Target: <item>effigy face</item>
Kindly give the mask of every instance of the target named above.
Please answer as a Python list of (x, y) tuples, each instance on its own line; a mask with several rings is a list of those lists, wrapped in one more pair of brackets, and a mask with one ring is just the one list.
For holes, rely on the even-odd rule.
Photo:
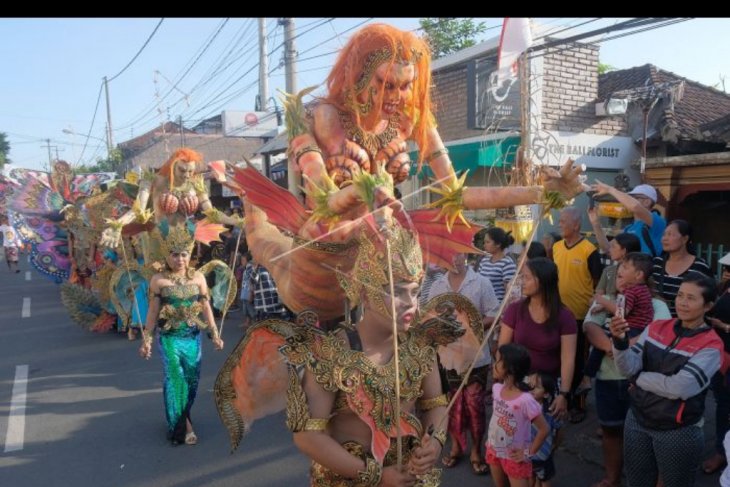
[[(382, 62), (375, 70), (365, 88), (357, 93), (358, 104), (365, 109), (364, 115), (374, 108), (380, 111), (378, 119), (388, 120), (397, 113), (402, 113), (406, 104), (411, 102), (413, 82), (416, 74), (414, 64)], [(375, 101), (382, 92), (382, 103), (380, 107), (374, 107)], [(368, 74), (363, 72), (363, 76)]]
[(190, 162), (179, 162), (175, 164), (174, 171), (174, 182), (175, 186), (179, 186), (188, 182), (191, 180), (195, 172), (196, 164), (193, 160)]

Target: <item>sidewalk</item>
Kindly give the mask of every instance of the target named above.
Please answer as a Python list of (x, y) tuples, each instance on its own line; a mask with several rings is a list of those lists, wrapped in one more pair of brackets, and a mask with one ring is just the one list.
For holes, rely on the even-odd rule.
[[(556, 461), (557, 473), (555, 487), (566, 486), (589, 486), (603, 478), (603, 463), (601, 439), (596, 433), (599, 426), (595, 410), (594, 395), (589, 393), (588, 413), (587, 417), (582, 423), (576, 424), (567, 423), (564, 428), (563, 443), (556, 454)], [(703, 459), (708, 457), (714, 452), (715, 432), (715, 402), (712, 392), (708, 392), (706, 403), (704, 431), (705, 435), (705, 452)], [(704, 474), (701, 469), (696, 478), (695, 487), (718, 487), (720, 472), (710, 475)]]

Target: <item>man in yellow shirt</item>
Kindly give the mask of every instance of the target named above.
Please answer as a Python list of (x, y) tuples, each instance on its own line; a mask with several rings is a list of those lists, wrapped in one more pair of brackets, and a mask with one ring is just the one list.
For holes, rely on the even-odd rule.
[[(575, 207), (566, 207), (561, 212), (559, 219), (559, 225), (563, 239), (555, 243), (553, 247), (553, 259), (558, 268), (559, 280), (559, 291), (562, 302), (570, 309), (578, 323), (578, 340), (573, 384), (570, 390), (575, 390), (579, 383), (582, 376), (587, 348), (585, 337), (582, 331), (582, 323), (588, 311), (595, 287), (601, 275), (602, 267), (599, 254), (595, 246), (581, 235), (580, 231), (581, 221), (581, 215)], [(581, 422), (585, 416), (585, 393), (571, 400), (571, 422)]]

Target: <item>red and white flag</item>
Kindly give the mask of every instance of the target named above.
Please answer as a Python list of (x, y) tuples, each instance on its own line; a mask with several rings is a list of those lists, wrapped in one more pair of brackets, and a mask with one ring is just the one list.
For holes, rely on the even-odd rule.
[(519, 57), (532, 43), (532, 37), (529, 18), (505, 18), (502, 29), (498, 54), (498, 69), (497, 80), (500, 85), (505, 79), (517, 77), (518, 61)]

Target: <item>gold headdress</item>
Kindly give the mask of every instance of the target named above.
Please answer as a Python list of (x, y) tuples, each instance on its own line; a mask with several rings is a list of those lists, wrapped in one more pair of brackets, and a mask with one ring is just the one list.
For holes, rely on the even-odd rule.
[(164, 219), (155, 229), (152, 233), (153, 237), (158, 240), (160, 248), (165, 256), (174, 253), (178, 253), (185, 252), (192, 253), (195, 240), (195, 224), (189, 220), (175, 225), (171, 225)]
[(423, 275), (423, 258), (421, 248), (416, 235), (400, 226), (397, 222), (393, 222), (390, 226), (376, 236), (364, 231), (360, 234), (357, 254), (354, 266), (349, 276), (338, 273), (338, 279), (350, 302), (356, 304), (360, 302), (361, 293), (363, 288), (369, 299), (383, 313), (390, 314), (390, 310), (386, 306), (383, 298), (385, 293), (384, 287), (389, 283), (388, 274), (388, 265), (385, 238), (390, 242), (394, 283), (403, 281), (414, 282), (420, 282)]

